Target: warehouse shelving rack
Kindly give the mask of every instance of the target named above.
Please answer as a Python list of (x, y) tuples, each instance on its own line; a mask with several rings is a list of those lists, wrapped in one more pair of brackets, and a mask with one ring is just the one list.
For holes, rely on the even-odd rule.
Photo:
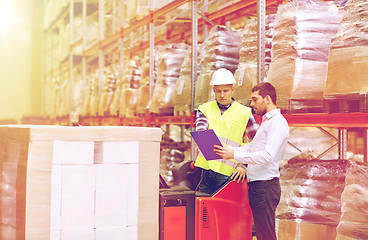
[[(150, 0), (150, 10), (149, 14), (133, 22), (110, 35), (105, 37), (103, 33), (104, 25), (103, 21), (104, 7), (104, 0), (89, 1), (85, 0), (71, 0), (68, 6), (64, 7), (45, 31), (45, 36), (57, 34), (59, 20), (69, 18), (70, 23), (74, 22), (72, 16), (82, 8), (83, 21), (83, 36), (86, 36), (86, 17), (96, 11), (99, 11), (99, 37), (93, 45), (87, 48), (85, 37), (80, 41), (70, 45), (71, 50), (68, 58), (62, 60), (53, 54), (46, 51), (53, 61), (45, 74), (45, 81), (59, 76), (65, 71), (69, 71), (71, 83), (73, 78), (73, 68), (82, 66), (82, 78), (85, 83), (87, 76), (87, 67), (89, 63), (95, 64), (97, 58), (100, 74), (100, 81), (106, 52), (118, 49), (120, 56), (120, 63), (121, 71), (124, 67), (124, 56), (134, 54), (150, 47), (150, 57), (153, 56), (153, 45), (162, 45), (168, 42), (176, 43), (187, 39), (192, 41), (192, 76), (195, 77), (197, 73), (196, 48), (199, 34), (203, 34), (205, 40), (209, 24), (218, 24), (225, 25), (228, 21), (236, 22), (245, 16), (251, 17), (258, 15), (260, 31), (262, 34), (264, 14), (276, 13), (278, 5), (283, 2), (279, 0), (242, 0), (211, 13), (207, 12), (208, 6), (216, 1), (205, 0), (201, 2), (194, 0), (175, 0), (158, 9), (153, 10), (153, 0)], [(339, 147), (339, 158), (345, 158), (348, 129), (353, 127), (363, 129), (364, 135), (364, 161), (367, 162), (368, 149), (367, 145), (368, 113), (336, 113), (332, 114), (318, 113), (310, 113), (306, 114), (284, 114), (291, 127), (316, 127), (327, 134), (336, 139), (336, 144), (330, 148), (326, 152), (335, 147)], [(172, 124), (193, 127), (195, 120), (194, 116), (180, 116), (136, 117), (126, 118), (106, 116), (93, 116), (89, 117), (77, 116), (71, 113), (74, 119), (68, 116), (60, 116), (52, 118), (46, 117), (39, 117), (38, 119), (24, 118), (22, 123), (35, 123), (69, 125), (120, 125), (151, 126), (168, 125)], [(185, 23), (186, 28), (172, 28), (165, 33), (155, 33), (154, 23), (160, 21), (165, 25), (163, 18), (171, 11), (183, 6), (184, 4), (191, 5), (192, 18), (180, 20)], [(130, 44), (131, 33), (139, 29), (148, 32), (149, 39), (140, 41), (135, 44)], [(82, 43), (83, 52), (81, 56), (72, 55), (72, 50)], [(122, 9), (122, 0), (113, 0), (113, 11), (117, 11), (116, 8)], [(325, 127), (338, 129), (338, 137), (333, 136), (326, 131)], [(262, 79), (262, 52), (259, 52), (260, 60), (259, 79)], [(152, 80), (153, 57), (151, 57), (150, 68), (150, 75)], [(123, 27), (123, 19), (115, 19), (119, 24)], [(73, 42), (73, 30), (70, 29), (70, 41)], [(260, 47), (264, 39), (260, 33)], [(198, 3), (203, 3), (202, 7), (198, 9)], [(194, 98), (194, 91), (192, 87), (192, 102)]]
[[(326, 153), (331, 150), (335, 147), (338, 147), (338, 151), (339, 159), (346, 159), (347, 155), (347, 147), (348, 129), (355, 128), (359, 128), (363, 133), (363, 153), (364, 157), (363, 161), (368, 164), (368, 112), (352, 112), (350, 113), (326, 113), (284, 114), (285, 117), (291, 127), (316, 127), (328, 135), (332, 138), (336, 140), (336, 144), (332, 146), (319, 156), (323, 157), (322, 156)], [(331, 134), (323, 128), (333, 128), (338, 129), (338, 136), (336, 137)]]
[[(70, 31), (70, 52), (69, 57), (62, 60), (58, 59), (52, 59), (50, 70), (45, 72), (45, 78), (49, 83), (51, 77), (58, 78), (64, 71), (69, 71), (69, 85), (72, 86), (73, 80), (73, 68), (82, 66), (82, 78), (84, 83), (86, 83), (86, 75), (88, 62), (95, 62), (97, 57), (100, 77), (100, 88), (101, 90), (102, 69), (104, 65), (104, 55), (106, 51), (116, 48), (120, 49), (121, 70), (124, 66), (124, 55), (143, 50), (149, 47), (153, 50), (154, 44), (161, 45), (168, 41), (172, 42), (176, 42), (191, 38), (193, 49), (192, 53), (193, 59), (192, 71), (194, 76), (196, 76), (197, 65), (194, 60), (197, 56), (195, 47), (198, 42), (197, 35), (203, 32), (209, 21), (213, 24), (223, 24), (228, 21), (239, 19), (245, 15), (249, 16), (254, 15), (257, 4), (257, 0), (242, 0), (217, 11), (210, 13), (206, 12), (202, 13), (197, 8), (198, 2), (195, 0), (175, 0), (157, 10), (152, 10), (153, 1), (150, 2), (150, 14), (139, 20), (133, 22), (127, 27), (122, 27), (119, 32), (116, 32), (110, 36), (104, 38), (104, 21), (103, 17), (104, 11), (104, 0), (96, 0), (92, 1), (82, 0), (70, 0), (69, 5), (64, 7), (52, 22), (45, 30), (45, 36), (58, 29), (58, 20), (69, 18), (71, 24)], [(188, 24), (192, 25), (191, 29), (185, 29), (179, 28), (170, 30), (170, 33), (162, 34), (156, 37), (152, 26), (154, 22), (159, 20), (171, 11), (187, 3), (192, 5), (192, 18), (187, 20)], [(94, 45), (86, 49), (86, 16), (92, 14), (98, 10), (99, 12), (99, 37)], [(129, 42), (129, 34), (134, 31), (149, 24), (149, 40), (139, 42), (139, 44), (133, 46), (126, 43)], [(82, 12), (83, 18), (83, 38), (77, 42), (73, 42), (73, 18), (75, 12)], [(279, 0), (267, 0), (264, 4), (275, 13), (277, 5), (281, 3)], [(82, 43), (83, 52), (81, 56), (76, 56), (71, 53), (77, 46)], [(206, 10), (206, 7), (216, 1), (209, 2), (206, 0), (201, 10)], [(114, 0), (114, 6), (118, 6), (121, 10), (122, 1)], [(199, 14), (203, 17), (197, 21), (197, 14)], [(70, 109), (70, 116), (75, 116)], [(49, 54), (46, 49), (46, 55), (56, 55), (54, 54)], [(65, 116), (54, 117), (65, 119)], [(122, 20), (118, 19), (122, 25)], [(76, 119), (72, 119), (71, 123)], [(55, 48), (51, 47), (52, 51)]]

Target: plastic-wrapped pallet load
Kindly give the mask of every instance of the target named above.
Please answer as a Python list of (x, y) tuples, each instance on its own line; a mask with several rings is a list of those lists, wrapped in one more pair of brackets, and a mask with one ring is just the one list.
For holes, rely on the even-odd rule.
[(295, 164), (288, 164), (283, 167), (280, 172), (281, 177), (282, 195), (279, 207), (277, 209), (277, 216), (281, 219), (308, 221), (319, 223), (325, 223), (337, 226), (341, 213), (341, 194), (344, 189), (346, 173), (351, 164), (348, 160), (313, 160), (311, 161), (306, 161)]
[(137, 107), (138, 91), (140, 81), (142, 73), (141, 61), (139, 57), (135, 56), (134, 58), (129, 61), (129, 64), (127, 64), (123, 74), (122, 81), (121, 95), (120, 99), (119, 116), (122, 117), (132, 117), (136, 111)]
[[(258, 30), (257, 23), (257, 19), (249, 19), (246, 24), (243, 30), (242, 47), (240, 50), (240, 56), (238, 68), (235, 73), (234, 76), (237, 82), (235, 86), (234, 98), (239, 102), (245, 105), (249, 105), (250, 101), (251, 91), (252, 87), (257, 84), (257, 72), (258, 58), (257, 60), (258, 52), (258, 35), (257, 37)], [(275, 15), (267, 15), (266, 18), (266, 38), (265, 61), (265, 68), (266, 72), (265, 76), (267, 76), (268, 71), (271, 60), (272, 37), (275, 19)]]
[(241, 48), (241, 31), (230, 28), (223, 26), (215, 26), (210, 30), (209, 37), (204, 44), (204, 55), (200, 62), (200, 75), (197, 80), (195, 92), (195, 98), (194, 109), (198, 108), (199, 105), (214, 99), (214, 94), (212, 93), (212, 89), (209, 84), (211, 80), (212, 73), (216, 70), (220, 68), (225, 68), (230, 70), (233, 74), (238, 67), (239, 61), (239, 52)]
[[(332, 3), (326, 3), (321, 1), (309, 0), (298, 0), (279, 6), (276, 16), (276, 20), (272, 42), (272, 60), (268, 75), (268, 81), (274, 85), (278, 94), (278, 105), (282, 108), (288, 108), (289, 104), (289, 99), (301, 99), (322, 100), (323, 96), (323, 90), (326, 82), (328, 58), (329, 49), (332, 37), (335, 35), (338, 29), (342, 15), (342, 11)], [(299, 108), (307, 107), (302, 105), (294, 107)]]
[(116, 90), (117, 83), (119, 83), (119, 66), (117, 65), (110, 65), (110, 66), (104, 68), (104, 80), (103, 87), (101, 91), (101, 95), (98, 115), (101, 116), (108, 115), (110, 111), (111, 106), (115, 97), (117, 91)]
[(368, 2), (365, 0), (349, 0), (344, 7), (345, 13), (341, 21), (341, 26), (332, 41), (329, 57), (328, 72), (326, 84), (324, 91), (325, 96), (331, 95), (356, 93), (363, 94), (368, 93), (368, 83), (367, 79), (368, 75), (367, 68), (368, 70)]
[[(140, 115), (147, 115), (149, 111), (150, 95), (150, 78), (149, 74), (150, 68), (149, 54), (150, 52), (149, 48), (147, 48), (144, 54), (144, 56), (142, 62), (142, 74), (140, 80), (138, 91), (137, 108), (137, 113)], [(157, 79), (157, 69), (158, 57), (160, 54), (160, 49), (163, 47), (157, 46), (154, 50), (154, 63), (153, 72), (152, 87), (154, 91), (154, 89)]]
[(180, 74), (181, 66), (188, 51), (188, 46), (185, 44), (174, 44), (165, 46), (159, 55), (158, 66), (158, 76), (157, 83), (154, 90), (150, 104), (149, 108), (149, 112), (154, 114), (165, 115), (173, 115), (174, 107), (173, 103), (174, 91), (176, 83), (179, 78)]
[(345, 187), (345, 180), (347, 176), (347, 171), (353, 166), (352, 162), (345, 160), (311, 160), (309, 161), (303, 161), (293, 164), (287, 164), (281, 168), (280, 175), (280, 180), (282, 192), (280, 203), (276, 211), (277, 218), (279, 219), (278, 232), (279, 239), (302, 240), (322, 239), (335, 240), (336, 234), (336, 227), (339, 223), (342, 204), (341, 197)]
[(341, 217), (340, 222), (337, 228), (337, 236), (336, 240), (353, 240), (368, 239), (368, 166), (358, 165), (348, 170), (346, 177), (346, 186), (342, 194), (341, 201), (342, 199), (342, 213)]
[(60, 107), (60, 95), (61, 97), (60, 82), (61, 82), (60, 77), (53, 77), (49, 83), (48, 81), (46, 87), (49, 89), (50, 93), (47, 97), (48, 102), (50, 102), (51, 103), (47, 110), (47, 111), (49, 114), (51, 119), (53, 119), (58, 116), (58, 112)]
[(99, 70), (97, 69), (88, 76), (86, 89), (86, 93), (84, 102), (83, 107), (83, 115), (86, 116), (97, 116), (98, 112), (99, 102)]
[[(174, 96), (173, 100), (174, 104), (174, 115), (185, 115), (189, 116), (191, 112), (192, 98), (192, 61), (192, 51), (190, 50), (186, 56), (183, 63), (181, 67), (179, 79), (177, 80), (174, 92)], [(193, 88), (195, 89), (196, 82), (199, 75), (199, 71), (197, 71), (197, 77), (193, 81)], [(201, 53), (202, 46), (201, 44), (198, 48), (198, 61)]]
[(158, 238), (158, 220), (160, 144), (162, 130), (158, 128), (126, 127), (74, 127), (58, 126), (2, 125), (0, 129), (0, 158), (1, 182), (2, 190), (0, 194), (1, 203), (0, 208), (1, 215), (0, 236), (1, 240), (28, 239), (33, 240), (46, 239), (56, 240), (63, 239), (81, 239), (88, 240), (125, 239), (129, 240), (144, 239), (150, 240)]
[[(126, 20), (129, 22), (142, 19), (143, 17), (148, 15), (149, 13), (150, 5), (149, 0), (128, 0), (124, 2), (127, 8), (126, 11)], [(160, 1), (154, 1), (153, 3), (153, 7), (155, 10), (160, 8), (170, 3), (172, 1), (170, 0), (162, 0)]]
[(59, 105), (57, 111), (57, 116), (61, 117), (70, 115), (69, 114), (70, 94), (70, 85), (69, 76), (67, 73), (63, 74), (60, 80), (60, 84), (58, 87), (59, 93), (59, 97), (58, 102), (59, 100)]
[(82, 114), (83, 104), (83, 103), (85, 96), (85, 87), (86, 87), (83, 81), (82, 80), (82, 75), (80, 69), (76, 69), (73, 73), (73, 80), (71, 92), (71, 111), (78, 116)]

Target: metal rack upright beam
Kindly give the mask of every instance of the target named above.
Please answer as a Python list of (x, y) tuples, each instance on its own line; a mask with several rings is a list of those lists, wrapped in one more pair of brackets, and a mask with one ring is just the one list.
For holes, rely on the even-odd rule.
[(153, 17), (154, 7), (154, 0), (150, 0), (149, 3), (149, 99), (152, 99), (153, 91), (154, 82), (153, 84), (154, 76), (154, 59), (155, 61), (154, 52), (154, 40), (155, 36), (154, 29), (154, 21)]
[(364, 138), (363, 143), (364, 144), (363, 149), (364, 159), (363, 159), (365, 163), (368, 163), (368, 128), (364, 128), (363, 131), (364, 131), (363, 138)]
[[(192, 0), (191, 4), (192, 10), (192, 34), (191, 38), (192, 38), (191, 59), (191, 73), (192, 71), (191, 80), (191, 112), (194, 112), (195, 86), (195, 83), (197, 79), (198, 63), (197, 59), (198, 55), (197, 56), (198, 46), (198, 17), (197, 12), (198, 14), (198, 9), (197, 0)], [(195, 148), (195, 144), (193, 140), (192, 139), (191, 146), (191, 155), (192, 161), (194, 161), (196, 156)], [(195, 127), (193, 126), (191, 131), (195, 131)]]
[(73, 94), (72, 96), (73, 90), (73, 70), (74, 66), (73, 57), (73, 52), (71, 48), (72, 45), (74, 41), (74, 0), (70, 0), (70, 4), (69, 21), (69, 32), (70, 36), (69, 41), (68, 47), (69, 45), (69, 94), (68, 105), (69, 121), (69, 125), (73, 124), (70, 122), (72, 122), (70, 118), (72, 115), (72, 102)]
[(98, 86), (99, 88), (98, 93), (99, 91), (99, 96), (101, 96), (101, 92), (103, 84), (103, 80), (104, 60), (104, 51), (101, 44), (104, 39), (104, 0), (99, 0), (99, 10), (98, 8), (99, 14), (99, 43), (98, 56), (99, 76), (99, 82)]
[(265, 36), (265, 9), (266, 3), (265, 5), (265, 0), (258, 0), (257, 3), (257, 13), (258, 39), (258, 51), (257, 58), (258, 62), (257, 67), (257, 75), (258, 75), (257, 79), (257, 83), (259, 83), (263, 82), (265, 75), (265, 43), (266, 45)]
[(87, 61), (86, 56), (87, 36), (87, 0), (83, 0), (82, 5), (82, 48), (82, 85), (86, 90), (87, 86)]

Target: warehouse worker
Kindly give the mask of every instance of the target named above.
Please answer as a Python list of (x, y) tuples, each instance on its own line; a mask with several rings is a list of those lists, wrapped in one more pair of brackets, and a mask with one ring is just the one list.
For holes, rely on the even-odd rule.
[[(251, 113), (251, 108), (245, 106), (235, 101), (233, 97), (235, 80), (233, 74), (225, 68), (217, 69), (213, 74), (210, 85), (212, 85), (216, 100), (205, 103), (199, 106), (196, 116), (196, 131), (209, 129), (213, 129), (218, 136), (223, 145), (240, 146), (245, 144), (248, 140), (253, 138), (259, 126)], [(212, 194), (231, 178), (238, 181), (243, 181), (246, 176), (246, 171), (244, 166), (232, 159), (228, 160), (221, 159), (208, 161), (202, 155), (198, 150), (198, 156), (194, 165), (202, 169), (201, 178), (196, 190), (203, 193)]]
[(244, 164), (248, 164), (247, 171), (247, 175), (249, 190), (248, 189), (249, 202), (252, 210), (257, 240), (276, 240), (275, 227), (275, 211), (281, 196), (281, 189), (279, 181), (280, 172), (279, 171), (279, 164), (289, 136), (289, 128), (287, 122), (276, 106), (276, 90), (270, 83), (264, 82), (253, 87), (251, 104), (256, 114), (262, 116), (262, 122), (256, 134), (253, 139), (248, 145), (240, 147), (222, 146), (215, 145), (215, 152), (222, 157), (226, 159), (233, 159)]

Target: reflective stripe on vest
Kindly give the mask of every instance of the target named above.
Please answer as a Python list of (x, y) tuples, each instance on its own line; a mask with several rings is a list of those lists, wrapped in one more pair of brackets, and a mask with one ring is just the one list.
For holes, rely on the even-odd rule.
[[(214, 129), (219, 138), (223, 145), (228, 145), (236, 147), (244, 145), (243, 141), (243, 137), (246, 126), (251, 112), (250, 108), (244, 106), (237, 102), (233, 102), (233, 104), (221, 115), (220, 109), (218, 107), (216, 100), (215, 100), (199, 106), (199, 110), (207, 117), (209, 124), (209, 129)], [(229, 176), (231, 175), (238, 163), (231, 159), (221, 159), (208, 161), (204, 158), (202, 154), (199, 154), (196, 160), (195, 166), (200, 167), (204, 169), (210, 169), (216, 172)]]

